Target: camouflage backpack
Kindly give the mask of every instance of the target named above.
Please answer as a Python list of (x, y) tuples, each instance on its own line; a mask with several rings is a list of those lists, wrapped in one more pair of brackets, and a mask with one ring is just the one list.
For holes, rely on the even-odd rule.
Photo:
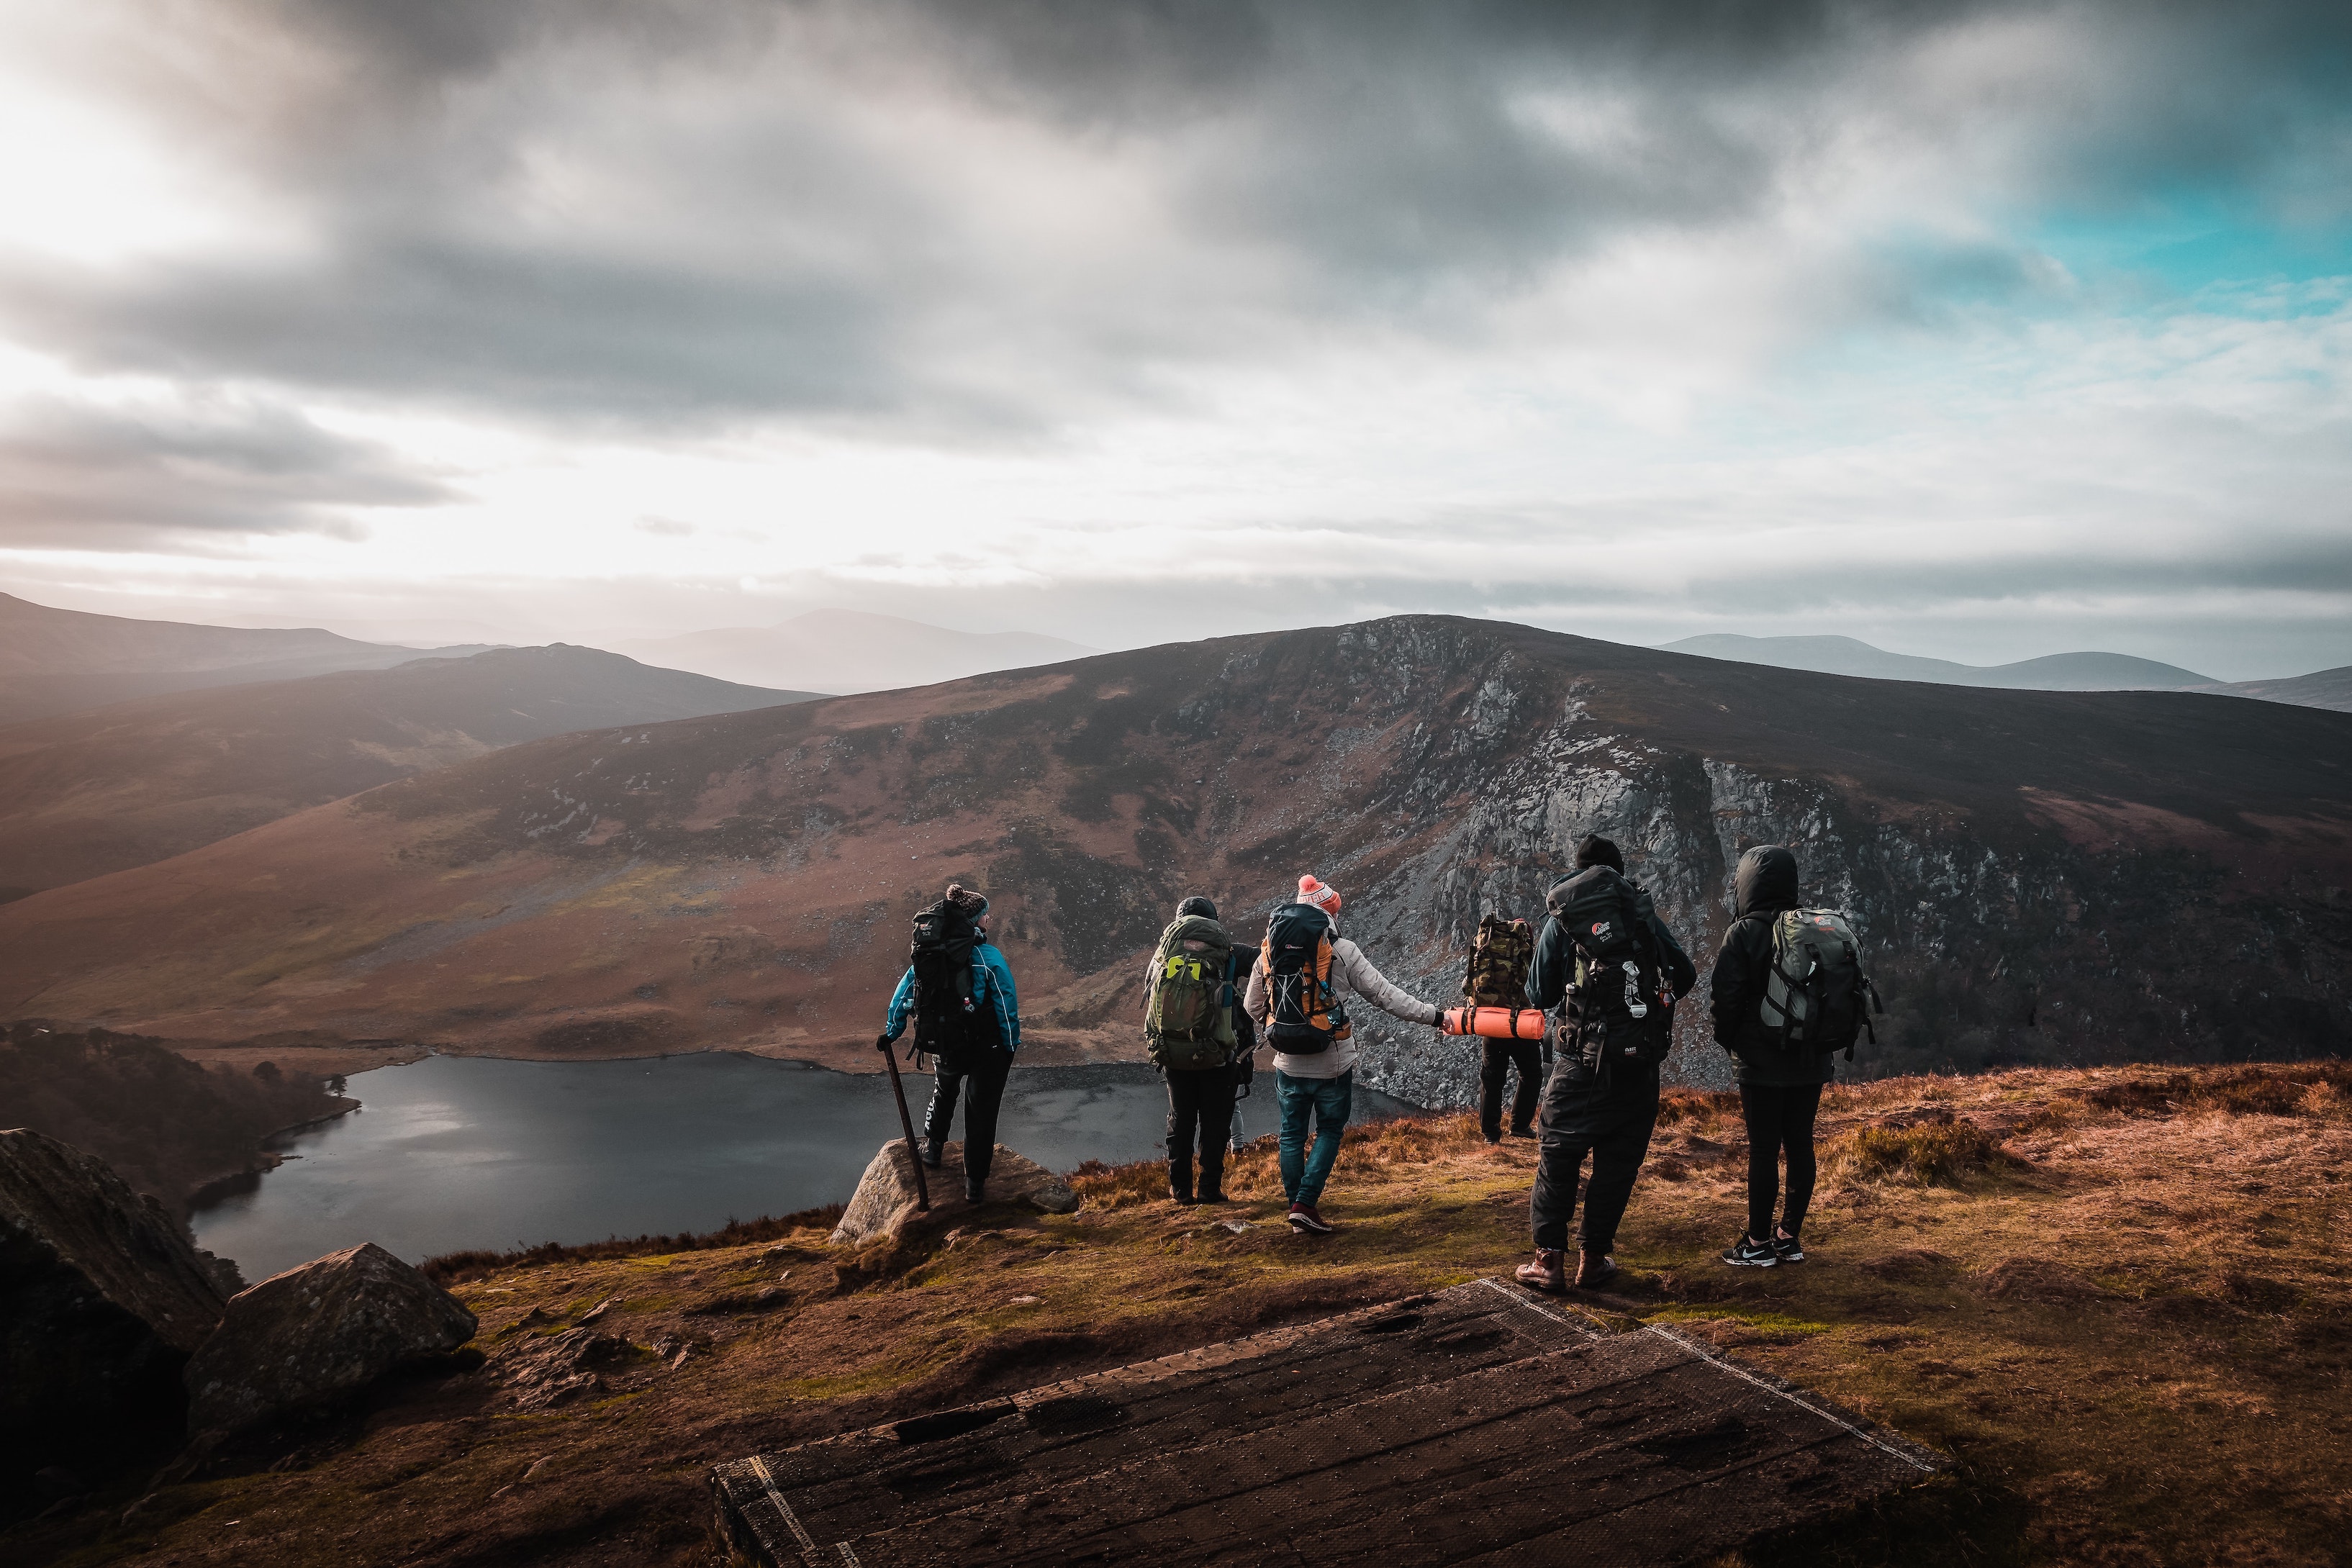
[(1534, 936), (1528, 922), (1490, 913), (1481, 915), (1462, 987), (1462, 998), (1474, 1006), (1502, 1007), (1516, 1009), (1527, 1008), (1526, 988), (1534, 949)]
[(1235, 965), (1229, 937), (1220, 923), (1202, 916), (1181, 916), (1165, 928), (1155, 952), (1145, 1009), (1147, 1045), (1151, 1061), (1166, 1069), (1196, 1070), (1223, 1066), (1234, 1060), (1238, 1041), (1234, 1021)]

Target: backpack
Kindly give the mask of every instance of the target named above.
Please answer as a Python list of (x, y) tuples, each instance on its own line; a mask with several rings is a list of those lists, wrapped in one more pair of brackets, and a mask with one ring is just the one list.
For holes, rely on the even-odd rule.
[(978, 933), (968, 913), (944, 900), (916, 915), (908, 959), (915, 977), (914, 1049), (950, 1062), (960, 1061), (969, 1051), (996, 1045), (997, 1030), (992, 1008), (974, 997), (972, 974)]
[(1280, 1053), (1297, 1055), (1320, 1053), (1334, 1040), (1348, 1039), (1351, 1031), (1343, 1009), (1334, 1007), (1330, 974), (1333, 959), (1330, 918), (1325, 911), (1312, 904), (1293, 904), (1278, 907), (1270, 917), (1262, 946), (1262, 961), (1266, 971), (1269, 1023), (1265, 1040)]
[(1547, 908), (1576, 950), (1576, 972), (1557, 1024), (1559, 1048), (1580, 1055), (1590, 1068), (1612, 1060), (1655, 1066), (1671, 1050), (1673, 995), (1664, 979), (1650, 925), (1654, 908), (1648, 894), (1608, 866), (1593, 866), (1557, 883), (1547, 896)]
[(1850, 1054), (1858, 1033), (1876, 1043), (1865, 1004), (1878, 1000), (1873, 985), (1863, 970), (1858, 940), (1842, 911), (1792, 908), (1771, 915), (1771, 960), (1759, 1012), (1766, 1040), (1791, 1053), (1825, 1054), (1843, 1049)]
[(1213, 1068), (1231, 1063), (1238, 1043), (1233, 1019), (1234, 958), (1230, 940), (1219, 922), (1202, 916), (1181, 916), (1164, 929), (1155, 953), (1145, 1008), (1145, 1028), (1150, 1058), (1162, 1069), (1192, 1070)]
[(1492, 913), (1482, 915), (1476, 930), (1461, 994), (1473, 1006), (1502, 1007), (1517, 1009), (1527, 1007), (1526, 988), (1534, 949), (1534, 936), (1527, 921), (1502, 917)]

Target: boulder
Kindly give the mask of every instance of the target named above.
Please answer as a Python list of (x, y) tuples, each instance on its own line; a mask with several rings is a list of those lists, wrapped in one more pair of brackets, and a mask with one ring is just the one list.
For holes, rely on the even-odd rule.
[(412, 1267), (373, 1243), (363, 1243), (273, 1276), (230, 1299), (218, 1329), (186, 1364), (190, 1432), (232, 1432), (290, 1411), (329, 1402), (358, 1392), (401, 1365), (456, 1350), (473, 1337), (478, 1322), (468, 1308)]
[[(962, 1144), (946, 1144), (939, 1170), (926, 1170), (931, 1206), (928, 1216), (919, 1211), (913, 1159), (903, 1138), (886, 1143), (869, 1164), (831, 1239), (835, 1245), (856, 1246), (883, 1237), (895, 1237), (919, 1220), (924, 1225), (944, 1224), (970, 1216), (975, 1207), (964, 1198)], [(1016, 1203), (1043, 1213), (1069, 1214), (1080, 1207), (1080, 1197), (1055, 1175), (1000, 1144), (994, 1150), (985, 1193), (986, 1203)]]
[(195, 1247), (183, 1224), (152, 1197), (134, 1191), (102, 1161), (34, 1131), (0, 1131), (0, 1466), (13, 1471), (123, 1455), (153, 1435), (177, 1432), (184, 1406), (181, 1369), (221, 1318), (234, 1269)]

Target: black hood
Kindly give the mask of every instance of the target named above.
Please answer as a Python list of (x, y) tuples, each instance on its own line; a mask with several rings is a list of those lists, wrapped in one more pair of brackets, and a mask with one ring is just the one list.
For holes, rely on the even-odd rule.
[(1800, 907), (1799, 871), (1795, 856), (1788, 848), (1777, 844), (1752, 847), (1740, 857), (1736, 874), (1736, 917)]

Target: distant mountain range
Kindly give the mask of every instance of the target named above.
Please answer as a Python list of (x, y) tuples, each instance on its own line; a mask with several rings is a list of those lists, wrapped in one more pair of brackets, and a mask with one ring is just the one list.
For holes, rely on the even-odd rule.
[(356, 669), (383, 669), (427, 656), (464, 656), (486, 651), (481, 643), (428, 650), (360, 642), (320, 629), (252, 629), (135, 619), (56, 609), (0, 592), (0, 724), (16, 723), (152, 695), (292, 678)]
[(0, 728), (0, 900), (169, 858), (323, 802), (517, 743), (559, 734), (751, 709), (809, 699), (810, 694), (744, 686), (684, 672), (657, 669), (605, 651), (562, 645), (493, 650), (461, 658), (416, 657), (390, 670), (362, 670), (149, 696)]
[(1850, 637), (1832, 635), (1758, 637), (1714, 632), (1663, 645), (1666, 651), (1773, 667), (1867, 678), (2008, 689), (2058, 691), (2177, 690), (2200, 692), (2352, 711), (2352, 666), (2289, 678), (2229, 683), (2160, 662), (2105, 652), (2066, 653), (1993, 666), (1974, 666), (1944, 660), (1895, 653)]
[(1055, 637), (1026, 632), (974, 633), (953, 631), (897, 617), (841, 610), (806, 612), (772, 626), (716, 629), (659, 639), (614, 642), (614, 649), (649, 663), (739, 682), (802, 690), (849, 694), (924, 685), (985, 673), (1057, 663), (1099, 653), (1099, 649)]
[[(925, 687), (529, 742), (296, 815), (172, 860), (0, 904), (0, 1011), (191, 1039), (395, 1039), (504, 1055), (633, 1054), (720, 1046), (861, 1066), (905, 956), (908, 919), (952, 877), (986, 890), (1021, 988), (1026, 1042), (1045, 1051), (1136, 1052), (1143, 956), (1181, 897), (1211, 895), (1244, 944), (1303, 872), (1342, 888), (1347, 934), (1418, 997), (1451, 998), (1480, 914), (1537, 915), (1580, 834), (1608, 833), (1694, 955), (1711, 954), (1726, 925), (1730, 869), (1751, 843), (1792, 845), (1809, 898), (1853, 914), (1888, 1010), (1851, 1071), (1865, 1074), (2038, 1062), (2325, 1054), (2352, 1036), (2340, 979), (2352, 955), (2342, 913), (2352, 879), (2352, 715), (2168, 693), (2002, 691), (1855, 679), (1633, 648), (1488, 621), (1413, 615), (1354, 625), (1167, 645)], [(1374, 1014), (1356, 1019), (1364, 1082), (1424, 1104), (1458, 1103), (1475, 1082), (1476, 1053)], [(1677, 1016), (1677, 1071), (1720, 1082), (1726, 1062), (1698, 1007)]]
[(1853, 638), (1833, 635), (1756, 637), (1716, 632), (1665, 644), (1667, 651), (1778, 667), (1879, 679), (1918, 681), (1944, 685), (2049, 691), (2168, 690), (2213, 685), (2211, 677), (2167, 664), (2116, 653), (2092, 652), (2056, 654), (1996, 666), (1975, 666), (1937, 659), (1894, 653)]

